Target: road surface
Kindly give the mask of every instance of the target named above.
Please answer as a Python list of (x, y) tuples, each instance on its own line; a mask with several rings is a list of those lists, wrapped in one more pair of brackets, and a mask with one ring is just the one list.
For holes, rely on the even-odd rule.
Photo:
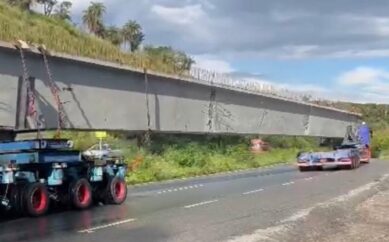
[(307, 208), (342, 195), (352, 190), (376, 180), (389, 172), (389, 162), (381, 161), (374, 161), (370, 164), (363, 166), (356, 170), (330, 170), (299, 173), (294, 166), (279, 166), (271, 168), (177, 181), (130, 188), (127, 202), (120, 206), (99, 206), (86, 211), (71, 211), (53, 212), (47, 216), (40, 218), (4, 218), (0, 220), (0, 242), (28, 241), (53, 242), (68, 242), (73, 241), (84, 242), (173, 241), (242, 241), (257, 230), (274, 226), (283, 221), (294, 218)]

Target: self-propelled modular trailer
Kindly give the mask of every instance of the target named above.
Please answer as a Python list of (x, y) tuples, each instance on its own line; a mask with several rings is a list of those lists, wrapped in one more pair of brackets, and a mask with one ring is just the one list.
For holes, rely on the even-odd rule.
[(327, 166), (335, 166), (343, 168), (354, 169), (359, 167), (361, 163), (369, 163), (371, 158), (370, 143), (371, 134), (370, 130), (367, 125), (364, 123), (358, 127), (358, 129), (354, 132), (351, 126), (347, 127), (346, 134), (344, 139), (341, 145), (337, 146), (333, 151), (321, 152), (300, 152), (297, 156), (297, 165), (300, 171), (305, 171), (313, 169), (321, 169)]
[(122, 158), (118, 157), (106, 157), (101, 159), (85, 158), (80, 151), (73, 149), (70, 141), (63, 139), (37, 139), (20, 141), (0, 142), (0, 206), (3, 210), (12, 211), (22, 214), (33, 216), (39, 216), (45, 214), (51, 204), (68, 204), (77, 209), (87, 209), (92, 203), (119, 204), (124, 202), (127, 196), (127, 187), (124, 179), (126, 172), (126, 167)]

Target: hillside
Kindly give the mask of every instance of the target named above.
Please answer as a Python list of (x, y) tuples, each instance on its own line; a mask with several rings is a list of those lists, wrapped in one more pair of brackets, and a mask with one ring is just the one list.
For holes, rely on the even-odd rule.
[(362, 104), (343, 102), (338, 102), (333, 104), (336, 108), (338, 108), (355, 112), (361, 113), (363, 116), (363, 120), (367, 122), (373, 129), (380, 130), (389, 128), (389, 105), (383, 104)]
[(177, 73), (177, 68), (173, 64), (166, 62), (166, 57), (153, 55), (152, 58), (147, 54), (138, 52), (137, 53), (123, 52), (117, 47), (108, 41), (83, 32), (79, 30), (67, 21), (52, 17), (45, 16), (27, 11), (22, 11), (16, 7), (12, 7), (0, 0), (0, 40), (5, 41), (12, 42), (18, 39), (24, 40), (30, 43), (42, 44), (46, 45), (48, 49), (73, 55), (93, 58), (125, 64), (134, 67), (141, 68), (145, 67), (152, 70), (168, 73)]

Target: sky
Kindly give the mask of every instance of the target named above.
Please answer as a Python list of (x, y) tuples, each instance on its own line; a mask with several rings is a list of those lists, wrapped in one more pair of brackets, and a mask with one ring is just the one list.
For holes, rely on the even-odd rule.
[[(275, 85), (299, 91), (308, 91), (319, 97), (340, 100), (360, 102), (389, 103), (389, 1), (384, 0), (233, 0), (99, 0), (106, 5), (107, 10), (104, 19), (107, 24), (120, 26), (130, 19), (138, 21), (142, 26), (146, 35), (146, 44), (167, 45), (186, 52), (196, 60), (196, 66), (207, 69), (239, 75), (243, 78), (251, 75), (251, 80), (270, 82)], [(79, 23), (82, 12), (89, 4), (90, 0), (71, 0), (73, 4), (72, 13), (73, 20)]]

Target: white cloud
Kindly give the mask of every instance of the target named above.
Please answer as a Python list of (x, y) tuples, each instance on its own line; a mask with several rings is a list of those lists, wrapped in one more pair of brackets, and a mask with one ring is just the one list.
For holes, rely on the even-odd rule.
[(360, 85), (375, 84), (378, 82), (380, 82), (389, 78), (389, 72), (379, 69), (367, 67), (359, 67), (349, 71), (348, 71), (340, 75), (338, 79), (338, 82), (342, 84), (349, 85)]
[[(236, 56), (249, 55), (260, 58), (305, 58), (322, 57), (335, 58), (389, 56), (389, 46), (387, 41), (389, 34), (389, 18), (386, 14), (389, 10), (389, 2), (385, 0), (376, 0), (375, 4), (371, 4), (371, 0), (333, 0), (323, 1), (301, 0), (244, 1), (233, 0), (99, 0), (107, 6), (106, 23), (120, 26), (130, 18), (140, 22), (146, 33), (146, 41), (151, 44), (170, 45), (194, 55), (201, 55), (208, 54), (221, 56), (232, 55)], [(71, 0), (73, 4), (72, 12), (74, 20), (79, 23), (82, 12), (89, 4), (91, 0)]]
[(155, 5), (151, 7), (151, 11), (156, 14), (165, 21), (173, 24), (188, 25), (193, 24), (201, 18), (205, 16), (205, 12), (200, 4), (196, 4), (194, 5), (190, 5), (182, 7), (168, 7), (160, 5)]
[(378, 95), (382, 95), (387, 96), (389, 97), (388, 95), (389, 91), (389, 80), (386, 81), (388, 82), (377, 82), (373, 83), (365, 88), (370, 93)]
[(281, 96), (286, 97), (297, 97), (303, 95), (307, 95), (313, 98), (328, 98), (332, 91), (326, 87), (318, 85), (312, 84), (294, 84), (267, 79), (265, 75), (261, 74), (256, 75), (244, 73), (235, 72), (230, 74), (235, 81), (236, 79), (235, 84), (239, 86), (245, 87), (249, 87), (253, 90), (271, 90)]
[[(360, 75), (354, 75), (359, 78), (356, 82), (352, 77), (351, 82), (347, 82), (347, 88), (339, 87), (339, 81), (342, 85), (346, 85), (341, 78), (337, 78), (337, 82), (333, 85), (335, 86), (329, 85), (326, 86), (314, 84), (295, 84), (269, 80), (265, 78), (248, 75), (240, 74), (241, 85), (254, 86), (267, 85), (271, 85), (282, 95), (291, 97), (302, 94), (311, 96), (314, 99), (323, 99), (335, 101), (345, 101), (359, 103), (389, 103), (389, 83), (389, 71), (374, 68), (364, 67), (360, 67), (342, 74), (341, 76), (346, 76), (357, 73), (363, 73)], [(368, 75), (365, 73), (374, 73)], [(235, 77), (239, 78), (239, 74)], [(366, 83), (370, 85), (362, 85)]]
[(389, 103), (389, 71), (384, 69), (368, 67), (358, 67), (352, 70), (347, 71), (339, 75), (337, 79), (338, 84), (347, 86), (346, 90), (343, 88), (334, 92), (340, 93), (344, 93), (343, 95), (347, 101), (358, 102), (388, 103)]
[(203, 69), (215, 71), (221, 73), (229, 73), (235, 71), (235, 70), (230, 63), (224, 60), (216, 58), (216, 57), (205, 55), (201, 55), (197, 56), (194, 56), (194, 61), (195, 59), (196, 63), (194, 66), (195, 67)]

